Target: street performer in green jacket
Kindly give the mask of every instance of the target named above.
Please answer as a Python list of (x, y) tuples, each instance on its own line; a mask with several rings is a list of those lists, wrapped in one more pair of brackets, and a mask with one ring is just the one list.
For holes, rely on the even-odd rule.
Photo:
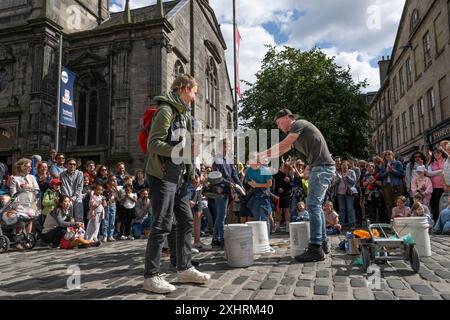
[(177, 289), (159, 275), (160, 269), (160, 259), (165, 237), (170, 233), (174, 217), (177, 223), (176, 246), (178, 283), (196, 283), (203, 284), (211, 278), (209, 274), (200, 272), (192, 266), (192, 241), (193, 219), (187, 191), (187, 183), (197, 184), (190, 154), (192, 119), (190, 115), (191, 104), (195, 99), (198, 89), (198, 85), (194, 78), (188, 75), (181, 75), (176, 78), (171, 87), (171, 91), (154, 99), (158, 104), (158, 110), (152, 120), (148, 140), (148, 161), (146, 170), (151, 189), (151, 200), (154, 217), (151, 233), (147, 245), (145, 259), (144, 290), (156, 293), (169, 293)]

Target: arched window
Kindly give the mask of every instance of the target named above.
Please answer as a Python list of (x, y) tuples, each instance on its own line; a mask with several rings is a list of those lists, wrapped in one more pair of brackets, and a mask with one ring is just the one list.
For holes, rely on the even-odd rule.
[(77, 146), (91, 146), (95, 145), (106, 144), (107, 134), (105, 134), (108, 127), (109, 113), (108, 115), (107, 105), (105, 105), (106, 97), (102, 96), (106, 93), (105, 86), (106, 85), (99, 75), (89, 74), (81, 77), (79, 83), (77, 83), (78, 91), (78, 106), (76, 106), (77, 114), (76, 118), (77, 124)]
[(228, 111), (227, 118), (227, 128), (229, 129), (233, 129), (233, 127), (232, 114), (229, 112)]
[(218, 88), (217, 69), (213, 58), (211, 57), (208, 62), (207, 67), (206, 74), (207, 72), (205, 88), (206, 92), (205, 96), (206, 98), (206, 123), (209, 128), (218, 128), (218, 111), (217, 113), (218, 107)]
[(413, 32), (414, 32), (419, 22), (420, 16), (419, 18), (419, 13), (418, 9), (414, 9), (411, 16), (410, 27), (410, 31)]
[(178, 75), (183, 74), (185, 73), (183, 63), (182, 65), (181, 61), (177, 60), (175, 63), (174, 68), (174, 77), (175, 79)]

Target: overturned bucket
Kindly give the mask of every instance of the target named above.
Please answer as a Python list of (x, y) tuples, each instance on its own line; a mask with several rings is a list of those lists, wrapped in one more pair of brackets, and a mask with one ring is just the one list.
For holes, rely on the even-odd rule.
[(310, 236), (310, 222), (294, 222), (289, 224), (290, 236), (291, 256), (294, 257), (303, 254), (307, 250), (309, 242)]
[(254, 262), (253, 257), (253, 231), (252, 227), (246, 224), (229, 224), (224, 227), (225, 255), (227, 262), (228, 266), (235, 268), (246, 267), (253, 265)]
[(254, 221), (250, 222), (246, 223), (253, 228), (253, 250), (254, 254), (256, 254), (271, 253), (272, 251), (269, 242), (267, 223), (266, 221)]
[(415, 247), (417, 250), (420, 257), (427, 257), (431, 256), (431, 246), (429, 234), (428, 232), (429, 228), (427, 217), (404, 217), (400, 218), (395, 218), (393, 224), (395, 229), (401, 238), (410, 233), (415, 242)]

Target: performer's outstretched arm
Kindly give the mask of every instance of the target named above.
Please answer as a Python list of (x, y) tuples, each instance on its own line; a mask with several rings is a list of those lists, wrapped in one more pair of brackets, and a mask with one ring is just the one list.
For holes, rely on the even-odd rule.
[(299, 134), (295, 133), (289, 133), (289, 134), (284, 140), (277, 144), (273, 146), (269, 149), (258, 154), (260, 155), (258, 155), (261, 159), (268, 158), (277, 158), (283, 155), (289, 151), (291, 150), (292, 146), (297, 140), (299, 138)]

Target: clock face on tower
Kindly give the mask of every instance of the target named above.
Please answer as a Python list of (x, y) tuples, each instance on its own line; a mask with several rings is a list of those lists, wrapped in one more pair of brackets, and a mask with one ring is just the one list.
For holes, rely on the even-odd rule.
[(1, 92), (6, 89), (6, 88), (10, 81), (10, 78), (8, 73), (4, 68), (0, 68), (0, 92)]

